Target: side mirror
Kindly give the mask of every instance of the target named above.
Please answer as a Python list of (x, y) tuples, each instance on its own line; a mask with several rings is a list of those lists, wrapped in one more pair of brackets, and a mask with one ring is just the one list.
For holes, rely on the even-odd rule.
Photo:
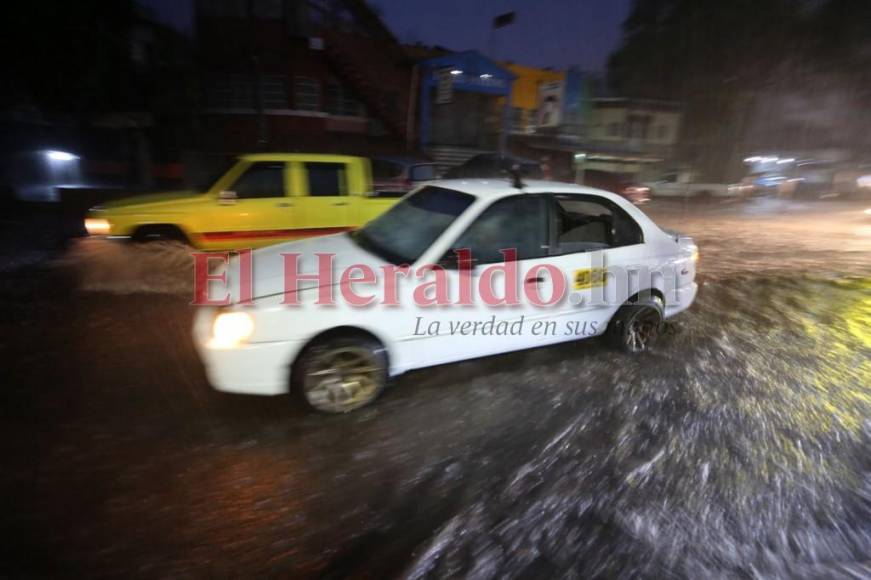
[(236, 192), (232, 191), (221, 191), (218, 195), (218, 200), (220, 204), (225, 205), (230, 205), (235, 204), (238, 198)]

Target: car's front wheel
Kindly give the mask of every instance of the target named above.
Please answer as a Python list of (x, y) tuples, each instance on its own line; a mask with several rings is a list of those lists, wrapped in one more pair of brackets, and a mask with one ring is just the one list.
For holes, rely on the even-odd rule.
[(612, 319), (607, 330), (609, 341), (613, 346), (630, 353), (637, 353), (646, 351), (657, 338), (663, 319), (662, 312), (657, 303), (648, 303), (644, 304), (626, 304), (619, 309)]
[(142, 243), (162, 241), (163, 242), (177, 242), (190, 246), (190, 242), (182, 230), (173, 225), (148, 225), (137, 228), (130, 239), (135, 243)]
[(305, 405), (319, 411), (329, 413), (344, 413), (363, 407), (376, 399), (386, 385), (388, 376), (388, 360), (384, 347), (374, 339), (360, 336), (336, 336), (322, 339), (307, 347), (294, 366), (292, 390)]

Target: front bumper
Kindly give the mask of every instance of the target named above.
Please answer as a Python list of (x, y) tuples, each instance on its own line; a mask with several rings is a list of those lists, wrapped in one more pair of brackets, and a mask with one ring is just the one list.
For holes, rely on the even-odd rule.
[(259, 395), (279, 395), (289, 391), (291, 365), (304, 345), (304, 341), (277, 341), (245, 344), (235, 348), (216, 348), (208, 346), (215, 310), (210, 308), (202, 308), (195, 318), (194, 327), (194, 341), (210, 383), (216, 390), (233, 393)]
[(232, 349), (213, 349), (198, 343), (198, 348), (209, 382), (216, 390), (233, 393), (259, 395), (279, 395), (289, 392), (291, 362), (302, 347), (304, 343), (288, 342), (271, 342), (250, 344)]

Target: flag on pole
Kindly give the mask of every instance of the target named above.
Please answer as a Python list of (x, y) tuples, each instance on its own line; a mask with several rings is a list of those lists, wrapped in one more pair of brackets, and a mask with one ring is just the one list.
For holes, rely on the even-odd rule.
[(516, 13), (514, 11), (510, 11), (496, 16), (493, 20), (492, 27), (495, 29), (504, 27), (510, 25), (514, 23)]

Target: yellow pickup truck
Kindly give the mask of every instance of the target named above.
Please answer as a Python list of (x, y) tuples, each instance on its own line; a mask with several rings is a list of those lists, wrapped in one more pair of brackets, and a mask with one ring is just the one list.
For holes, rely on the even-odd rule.
[(138, 241), (157, 239), (181, 240), (204, 250), (236, 249), (262, 246), (282, 241), (346, 231), (364, 224), (396, 203), (396, 197), (378, 197), (373, 194), (370, 161), (363, 157), (311, 154), (246, 154), (206, 192), (155, 194), (123, 199), (92, 208), (85, 219), (85, 227), (90, 235), (132, 239)]

